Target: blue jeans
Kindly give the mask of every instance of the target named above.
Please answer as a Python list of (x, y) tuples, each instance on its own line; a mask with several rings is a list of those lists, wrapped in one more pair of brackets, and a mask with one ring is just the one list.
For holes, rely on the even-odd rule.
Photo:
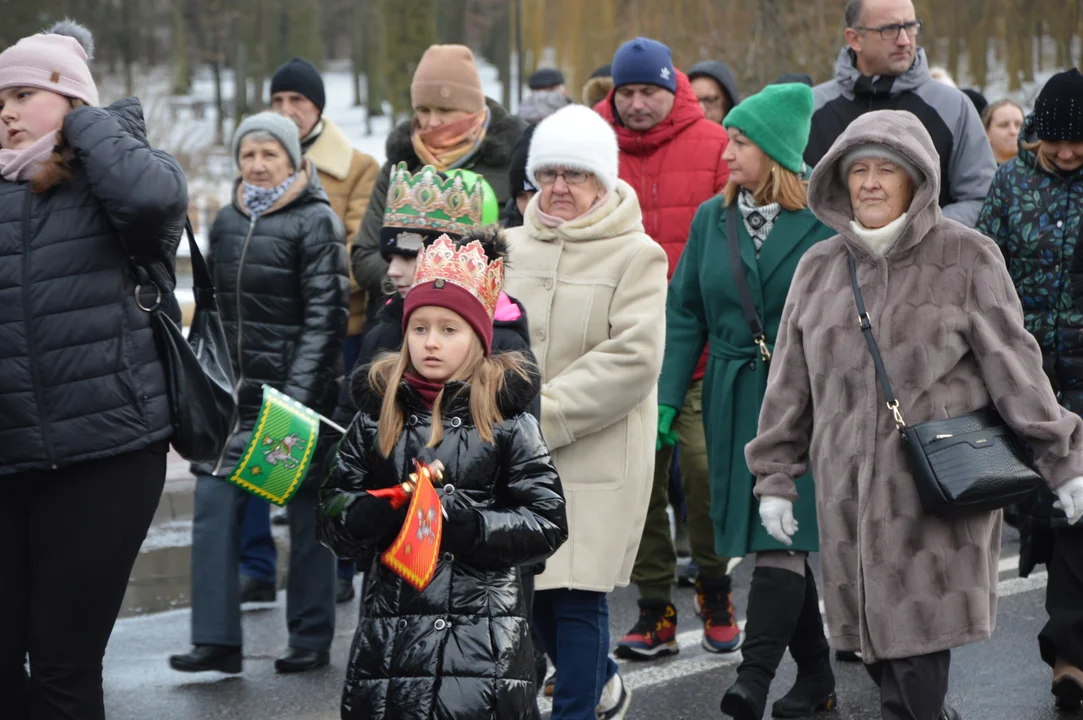
[[(271, 532), (270, 515), (270, 506), (267, 501), (253, 497), (248, 503), (242, 527), (241, 574), (261, 582), (275, 583), (277, 579), (276, 572), (277, 552)], [(361, 335), (346, 337), (343, 349), (344, 367), (348, 375), (358, 358), (361, 346)], [(337, 560), (337, 577), (346, 580), (352, 580), (356, 570), (351, 560)]]
[(552, 702), (551, 720), (596, 720), (595, 710), (605, 684), (618, 670), (616, 663), (609, 657), (608, 607), (605, 593), (568, 589), (535, 591), (534, 600), (534, 625), (544, 645), (545, 650), (556, 669), (556, 678)]
[(276, 578), (277, 550), (271, 533), (270, 512), (270, 504), (265, 500), (253, 496), (247, 504), (241, 530), (242, 545), (240, 574), (252, 578), (260, 582), (275, 584)]

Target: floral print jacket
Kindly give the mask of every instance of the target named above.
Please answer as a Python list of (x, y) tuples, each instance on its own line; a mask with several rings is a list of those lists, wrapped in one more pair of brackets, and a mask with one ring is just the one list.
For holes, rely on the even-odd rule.
[(990, 237), (999, 245), (1023, 306), (1026, 327), (1036, 338), (1043, 352), (1044, 368), (1062, 405), (1077, 413), (1083, 413), (1083, 314), (1080, 302), (1073, 302), (1073, 280), (1077, 299), (1083, 300), (1083, 264), (1079, 274), (1070, 279), (1070, 269), (1077, 242), (1083, 229), (1083, 169), (1064, 174), (1047, 172), (1037, 162), (1036, 154), (1023, 148), (1021, 143), (1019, 156), (999, 167), (980, 214), (976, 229)]

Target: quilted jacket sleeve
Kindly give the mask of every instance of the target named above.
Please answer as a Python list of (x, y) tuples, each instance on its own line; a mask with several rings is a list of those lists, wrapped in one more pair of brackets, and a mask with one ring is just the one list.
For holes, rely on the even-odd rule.
[(807, 257), (800, 262), (795, 273), (782, 315), (769, 373), (768, 384), (761, 408), (757, 436), (745, 447), (745, 456), (749, 469), (757, 480), (754, 491), (757, 498), (772, 496), (797, 501), (795, 480), (807, 471), (809, 459), (808, 455), (813, 426), (812, 390), (801, 329), (797, 326), (795, 312), (805, 299)]
[(366, 441), (376, 437), (376, 426), (372, 418), (362, 413), (357, 415), (340, 442), (334, 465), (319, 492), (319, 505), (317, 511), (317, 534), (319, 541), (340, 558), (349, 559), (372, 554), (376, 549), (370, 542), (354, 536), (347, 528), (346, 521), (349, 508), (360, 494), (364, 493), (369, 471), (365, 450)]
[[(697, 212), (692, 224), (689, 239), (669, 285), (666, 307), (666, 332), (665, 355), (659, 382), (658, 404), (681, 408), (695, 369), (707, 341), (706, 319), (703, 306), (699, 275), (703, 251), (708, 241), (706, 234), (710, 224), (708, 204), (703, 204)], [(724, 247), (725, 238), (713, 238), (712, 245), (717, 248)]]
[(1070, 291), (1074, 306), (1077, 312), (1083, 312), (1083, 247), (1083, 243), (1077, 243), (1075, 247), (1069, 269)]
[(591, 348), (542, 386), (542, 432), (551, 449), (557, 449), (609, 426), (626, 416), (647, 397), (656, 384), (664, 350), (666, 277), (668, 264), (664, 249), (650, 240), (632, 257), (619, 280), (609, 307), (610, 337)]
[(975, 229), (993, 240), (999, 247), (1006, 263), (1010, 263), (1008, 244), (1010, 237), (1010, 229), (1006, 214), (1008, 206), (1006, 201), (1009, 197), (1009, 191), (1005, 185), (1009, 178), (1007, 165), (1004, 165), (995, 175), (979, 214)]
[(349, 282), (343, 228), (328, 206), (320, 205), (306, 220), (302, 244), (300, 273), (304, 310), (303, 330), (295, 345), (283, 391), (301, 403), (312, 407), (323, 398), (329, 386), (338, 380), (340, 358), (348, 321)]
[(147, 258), (173, 254), (186, 217), (188, 200), (186, 180), (183, 171), (174, 158), (167, 153), (150, 148), (145, 141), (132, 134), (114, 113), (99, 107), (79, 107), (66, 116), (62, 133), (86, 171), (93, 193), (100, 201), (111, 223), (130, 251)]
[(537, 421), (532, 415), (524, 413), (506, 423), (507, 427), (499, 441), (501, 448), (501, 470), (496, 492), (496, 507), (474, 509), (479, 515), (480, 533), (471, 550), (463, 554), (465, 559), (481, 565), (510, 566), (531, 564), (549, 558), (568, 538), (568, 529), (565, 502), (560, 481)]
[(391, 167), (390, 163), (385, 163), (376, 179), (362, 224), (360, 232), (352, 244), (350, 261), (356, 283), (363, 289), (378, 296), (382, 296), (381, 285), (387, 270), (387, 265), (379, 251), (380, 246), (379, 237), (382, 228)]
[(1036, 340), (1024, 325), (1021, 303), (1006, 268), (990, 247), (977, 258), (972, 271), (967, 312), (969, 321), (968, 343), (978, 363), (984, 382), (997, 409), (1006, 423), (1033, 447), (1036, 469), (1053, 488), (1083, 474), (1083, 419), (1059, 405), (1042, 366), (1042, 354)]

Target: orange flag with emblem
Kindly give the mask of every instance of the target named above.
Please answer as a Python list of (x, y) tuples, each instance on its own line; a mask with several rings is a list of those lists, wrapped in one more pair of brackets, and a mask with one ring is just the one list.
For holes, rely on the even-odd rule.
[(382, 562), (418, 590), (424, 590), (434, 577), (442, 535), (443, 512), (439, 496), (433, 484), (433, 476), (440, 477), (439, 471), (414, 459), (416, 472), (410, 475), (413, 485), (406, 520), (398, 536), (381, 557)]

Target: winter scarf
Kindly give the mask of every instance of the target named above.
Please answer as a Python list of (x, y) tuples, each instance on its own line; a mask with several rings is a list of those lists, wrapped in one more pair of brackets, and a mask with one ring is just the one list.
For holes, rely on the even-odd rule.
[(738, 194), (738, 209), (743, 219), (744, 224), (755, 245), (756, 251), (758, 256), (766, 239), (769, 235), (781, 211), (781, 206), (777, 203), (773, 203), (763, 206), (755, 206), (753, 192), (742, 188)]
[(408, 372), (404, 374), (404, 378), (409, 384), (418, 394), (427, 407), (431, 410), (435, 403), (437, 396), (444, 390), (444, 384), (429, 381), (414, 372)]
[(23, 150), (4, 149), (0, 151), (0, 175), (5, 180), (11, 182), (27, 181), (33, 179), (44, 166), (56, 150), (59, 138), (57, 134), (50, 133)]
[(441, 172), (456, 167), (479, 147), (485, 138), (490, 119), (490, 111), (486, 108), (479, 112), (452, 123), (429, 130), (422, 130), (415, 124), (411, 139), (416, 154), (423, 164), (431, 165)]
[[(535, 213), (540, 223), (547, 228), (554, 229), (568, 221), (558, 217), (550, 215), (542, 211), (539, 204), (535, 209)], [(602, 195), (583, 213), (575, 219), (588, 216), (605, 204), (609, 196), (608, 192)]]
[(258, 218), (266, 212), (286, 193), (298, 177), (298, 173), (294, 173), (279, 185), (272, 188), (262, 188), (243, 181), (243, 199), (244, 205), (251, 217)]

